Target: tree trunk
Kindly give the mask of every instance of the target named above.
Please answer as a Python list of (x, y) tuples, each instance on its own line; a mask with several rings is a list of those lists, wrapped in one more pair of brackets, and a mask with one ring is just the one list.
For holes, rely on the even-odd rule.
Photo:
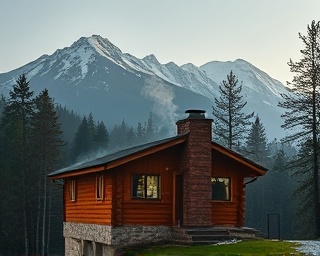
[(50, 185), (49, 201), (48, 206), (48, 222), (47, 235), (46, 252), (47, 255), (50, 255), (49, 250), (50, 237), (51, 225), (51, 211), (52, 201), (52, 197), (53, 187), (51, 183)]
[(26, 178), (24, 172), (23, 174), (22, 182), (23, 188), (23, 215), (24, 233), (24, 239), (25, 255), (28, 256), (29, 254), (29, 247), (28, 230), (27, 211), (27, 201), (26, 196), (27, 198), (26, 191)]
[(42, 256), (46, 255), (45, 254), (45, 241), (46, 223), (46, 218), (47, 200), (47, 182), (46, 173), (47, 167), (46, 158), (46, 154), (45, 156), (44, 165), (44, 169), (43, 176), (44, 174), (43, 192), (43, 208), (42, 225)]
[(38, 191), (38, 204), (37, 211), (36, 228), (36, 239), (35, 237), (36, 241), (35, 241), (36, 243), (36, 253), (39, 253), (39, 243), (40, 227), (40, 217), (41, 201), (41, 177), (39, 178)]

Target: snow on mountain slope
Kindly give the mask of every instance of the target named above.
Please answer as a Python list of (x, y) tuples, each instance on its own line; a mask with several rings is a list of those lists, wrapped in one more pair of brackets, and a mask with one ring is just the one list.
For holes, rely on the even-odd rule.
[(281, 82), (271, 78), (268, 74), (262, 71), (244, 60), (238, 59), (233, 62), (225, 62), (213, 61), (203, 65), (200, 68), (200, 70), (204, 71), (208, 77), (215, 81), (222, 81), (227, 79), (226, 75), (232, 70), (235, 75), (239, 78), (239, 82), (243, 81), (243, 86), (252, 90), (258, 93), (267, 90), (278, 98), (282, 97), (279, 95), (283, 93), (288, 93), (288, 90), (283, 86)]
[[(36, 94), (46, 87), (58, 103), (63, 104), (81, 113), (88, 114), (88, 111), (96, 111), (100, 120), (105, 114), (102, 109), (117, 109), (122, 118), (135, 120), (134, 116), (139, 110), (147, 117), (146, 111), (156, 111), (170, 106), (182, 113), (188, 108), (202, 108), (207, 110), (208, 117), (211, 117), (211, 108), (214, 104), (214, 99), (219, 97), (219, 86), (231, 69), (243, 84), (243, 90), (244, 100), (248, 102), (245, 112), (254, 112), (260, 116), (270, 138), (282, 138), (284, 133), (280, 126), (282, 122), (280, 116), (283, 110), (276, 106), (281, 98), (280, 94), (288, 92), (282, 84), (251, 64), (243, 60), (237, 60), (233, 62), (223, 62), (213, 61), (198, 67), (190, 63), (180, 66), (172, 62), (161, 64), (153, 54), (149, 55), (142, 59), (136, 58), (128, 53), (124, 53), (107, 39), (97, 35), (86, 38), (82, 37), (70, 46), (58, 50), (51, 55), (44, 55), (29, 64), (7, 73), (0, 74), (0, 93), (7, 95), (20, 74), (25, 73), (33, 86)], [(167, 92), (162, 95), (171, 95), (170, 99), (175, 106), (161, 104), (159, 97), (154, 97), (158, 91), (161, 95), (160, 88)], [(153, 96), (149, 93), (145, 93), (145, 88), (152, 89)], [(114, 113), (109, 115), (115, 119), (120, 117)], [(154, 89), (150, 84), (150, 80), (154, 85)], [(149, 81), (147, 87), (145, 81)]]

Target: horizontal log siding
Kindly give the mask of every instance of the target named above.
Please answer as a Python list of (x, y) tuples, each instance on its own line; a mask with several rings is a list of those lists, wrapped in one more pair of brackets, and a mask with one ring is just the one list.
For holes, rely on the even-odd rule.
[(212, 224), (218, 226), (237, 226), (239, 227), (244, 225), (245, 206), (245, 202), (243, 184), (245, 174), (249, 172), (243, 166), (221, 154), (218, 152), (213, 152), (213, 156), (212, 177), (226, 177), (231, 178), (231, 201), (211, 201), (212, 213)]
[(93, 224), (111, 224), (112, 196), (112, 178), (110, 174), (104, 174), (104, 200), (100, 201), (97, 201), (96, 196), (96, 174), (89, 174), (87, 175), (83, 175), (76, 178), (77, 187), (76, 192), (76, 201), (72, 202), (69, 197), (69, 189), (68, 180), (65, 189), (65, 220), (68, 222), (86, 223)]
[[(113, 210), (117, 213), (115, 225), (173, 225), (173, 178), (174, 172), (179, 171), (178, 166), (177, 159), (179, 159), (177, 148), (178, 146), (147, 156), (141, 158), (124, 165), (118, 170), (114, 170), (117, 175), (117, 179), (116, 189), (117, 193), (116, 198), (117, 202), (122, 202), (116, 204), (116, 209)], [(160, 175), (160, 199), (131, 199), (131, 177), (135, 174)], [(121, 194), (123, 198), (119, 198)]]

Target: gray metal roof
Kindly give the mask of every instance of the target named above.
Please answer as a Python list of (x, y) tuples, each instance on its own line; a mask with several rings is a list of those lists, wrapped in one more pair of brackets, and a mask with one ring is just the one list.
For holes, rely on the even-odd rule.
[(90, 167), (101, 166), (128, 156), (147, 150), (160, 145), (168, 143), (186, 136), (186, 134), (181, 134), (183, 135), (179, 135), (165, 139), (152, 142), (125, 149), (120, 151), (109, 154), (99, 158), (82, 163), (73, 165), (68, 167), (57, 170), (48, 174), (48, 177), (51, 177), (57, 175), (66, 173), (83, 169)]

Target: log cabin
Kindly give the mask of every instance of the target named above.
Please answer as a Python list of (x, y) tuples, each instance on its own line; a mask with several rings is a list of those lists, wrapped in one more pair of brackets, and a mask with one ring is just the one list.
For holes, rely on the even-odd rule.
[(182, 120), (177, 121), (177, 136), (137, 146), (113, 153), (100, 158), (77, 165), (58, 170), (48, 175), (51, 180), (63, 180), (63, 184), (65, 255), (75, 255), (80, 252), (86, 255), (111, 255), (117, 246), (140, 243), (166, 241), (172, 242), (176, 240), (191, 237), (186, 234), (185, 230), (195, 228), (219, 228), (224, 227), (229, 230), (236, 229), (243, 229), (245, 221), (245, 180), (254, 179), (265, 174), (267, 169), (212, 141), (212, 119), (205, 118), (205, 110), (187, 110), (188, 117)]

